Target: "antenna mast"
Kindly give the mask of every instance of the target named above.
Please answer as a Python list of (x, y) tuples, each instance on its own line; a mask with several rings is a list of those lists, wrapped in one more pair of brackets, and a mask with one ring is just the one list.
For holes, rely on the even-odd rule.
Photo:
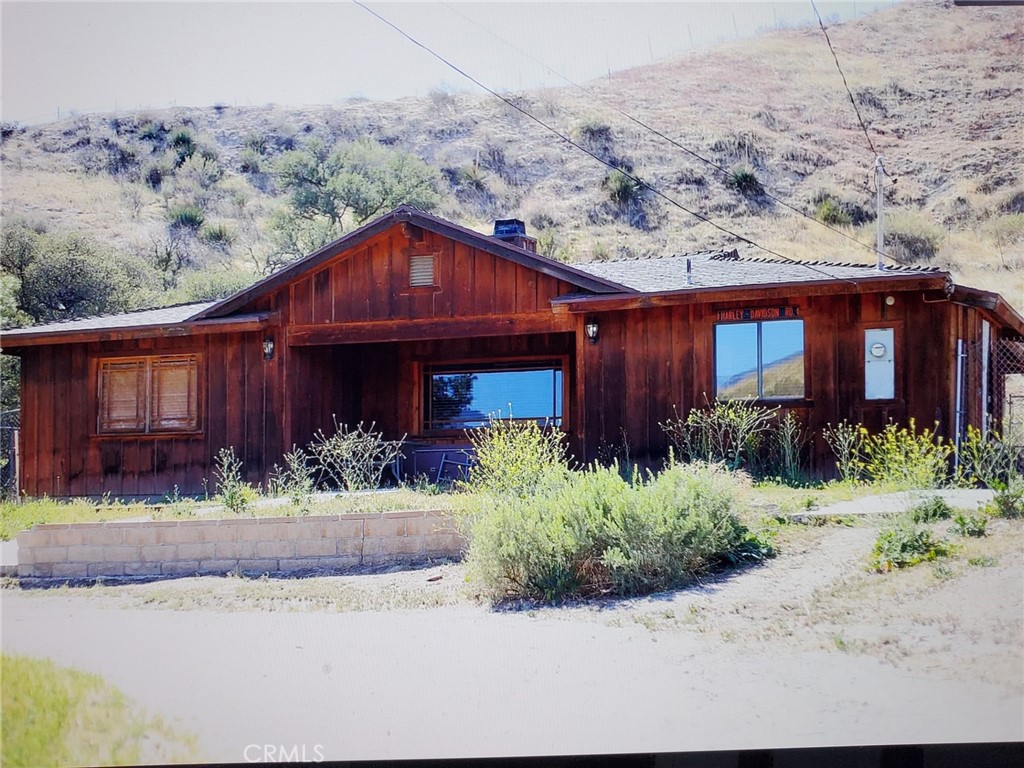
[(877, 269), (884, 272), (885, 266), (883, 257), (884, 233), (883, 200), (883, 178), (885, 173), (883, 156), (877, 156), (875, 164), (876, 206), (876, 222), (877, 226), (876, 243)]

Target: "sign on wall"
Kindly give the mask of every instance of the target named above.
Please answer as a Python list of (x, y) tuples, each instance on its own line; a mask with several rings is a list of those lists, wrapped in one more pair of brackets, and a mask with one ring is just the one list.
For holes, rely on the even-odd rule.
[(716, 319), (721, 322), (738, 321), (751, 321), (799, 318), (798, 306), (782, 306), (776, 307), (741, 308), (718, 310)]

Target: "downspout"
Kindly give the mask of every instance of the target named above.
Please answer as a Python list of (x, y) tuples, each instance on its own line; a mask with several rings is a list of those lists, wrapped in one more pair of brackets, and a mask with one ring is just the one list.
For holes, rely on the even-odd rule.
[(961, 436), (963, 424), (964, 396), (964, 367), (966, 355), (965, 346), (963, 339), (958, 339), (956, 357), (956, 393), (954, 445), (955, 449), (954, 456), (954, 471), (959, 470), (960, 460)]

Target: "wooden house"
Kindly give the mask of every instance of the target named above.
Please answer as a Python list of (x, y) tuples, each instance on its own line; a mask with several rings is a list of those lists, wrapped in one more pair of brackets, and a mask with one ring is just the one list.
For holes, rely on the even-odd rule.
[(215, 456), (222, 447), (233, 446), (251, 482), (265, 482), (283, 452), (339, 422), (374, 424), (389, 440), (409, 436), (408, 472), (434, 472), (441, 454), (465, 443), (465, 431), (495, 413), (545, 421), (566, 432), (572, 454), (583, 462), (608, 457), (624, 446), (639, 461), (656, 461), (667, 453), (667, 438), (659, 423), (720, 397), (750, 397), (794, 411), (815, 436), (808, 457), (815, 472), (829, 474), (833, 462), (820, 430), (843, 419), (879, 429), (890, 420), (932, 426), (951, 438), (965, 426), (1003, 417), (991, 351), (1002, 341), (1024, 338), (1024, 319), (997, 295), (954, 285), (948, 274), (928, 268), (887, 268), (746, 258), (731, 251), (569, 266), (538, 255), (520, 222), (500, 222), (493, 237), (403, 206), (225, 300), (4, 331), (0, 345), (22, 359), (21, 491), (29, 496), (151, 496), (202, 493), (212, 479)]

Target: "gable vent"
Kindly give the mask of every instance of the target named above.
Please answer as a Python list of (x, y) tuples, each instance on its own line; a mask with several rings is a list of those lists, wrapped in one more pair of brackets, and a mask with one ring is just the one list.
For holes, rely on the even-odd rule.
[(409, 269), (410, 278), (409, 283), (411, 287), (435, 286), (435, 257), (432, 253), (423, 255), (414, 255), (410, 256)]

